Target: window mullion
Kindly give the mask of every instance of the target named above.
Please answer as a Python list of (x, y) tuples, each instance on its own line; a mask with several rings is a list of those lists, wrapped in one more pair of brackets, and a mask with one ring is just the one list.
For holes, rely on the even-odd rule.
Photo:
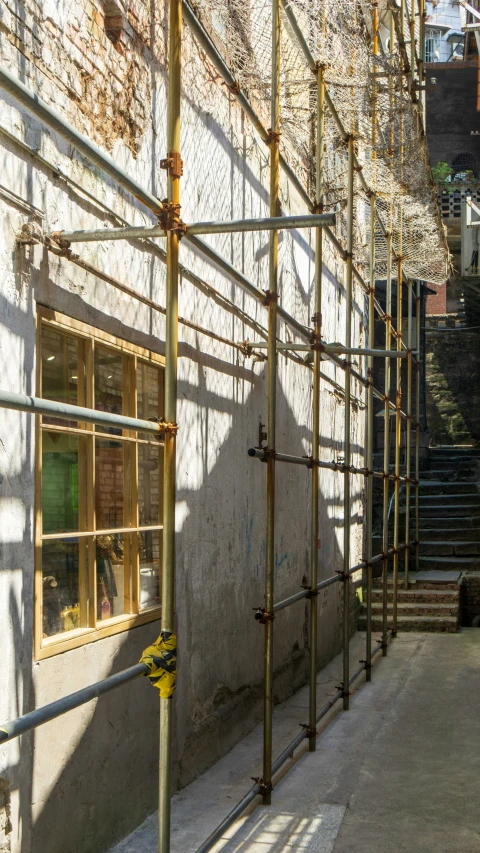
[[(93, 424), (85, 424), (85, 428), (92, 433), (86, 439), (86, 520), (87, 530), (94, 532), (96, 525), (95, 510), (95, 429)], [(97, 610), (96, 556), (96, 543), (95, 538), (92, 534), (88, 539), (88, 587), (87, 591), (88, 607), (88, 627), (96, 628)], [(85, 390), (86, 406), (94, 409), (94, 339), (85, 340), (85, 362), (84, 366), (85, 380)]]

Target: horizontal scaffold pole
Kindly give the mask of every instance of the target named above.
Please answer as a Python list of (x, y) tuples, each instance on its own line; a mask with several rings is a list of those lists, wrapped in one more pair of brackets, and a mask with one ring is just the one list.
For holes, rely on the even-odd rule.
[[(256, 783), (230, 812), (211, 834), (197, 849), (194, 853), (208, 853), (223, 836), (229, 828), (245, 811), (260, 793), (260, 784)], [(302, 730), (282, 752), (272, 765), (272, 776), (276, 774), (288, 760), (293, 758), (293, 753), (309, 735), (306, 728), (302, 728)], [(316, 714), (316, 723), (320, 722), (342, 697), (342, 691), (338, 690)], [(353, 684), (365, 669), (365, 663), (362, 662), (361, 666), (349, 677), (349, 686)], [(382, 643), (378, 643), (372, 650), (372, 661), (382, 648)]]
[(97, 698), (101, 695), (127, 683), (142, 675), (146, 675), (149, 671), (146, 664), (140, 663), (100, 681), (26, 714), (15, 720), (6, 723), (0, 726), (0, 744), (20, 736), (33, 729), (62, 715), (67, 712)]
[(128, 175), (116, 162), (85, 136), (77, 131), (54, 110), (36, 94), (32, 92), (22, 83), (4, 68), (0, 66), (0, 87), (11, 95), (46, 125), (52, 129), (71, 144), (74, 148), (118, 183), (158, 216), (163, 210), (162, 202)]
[[(291, 216), (224, 221), (200, 222), (185, 225), (185, 235), (195, 235), (226, 233), (289, 230), (300, 228), (313, 228), (335, 225), (335, 213), (325, 213), (323, 214), (310, 214)], [(166, 229), (159, 225), (154, 227), (142, 226), (130, 226), (115, 228), (103, 228), (90, 230), (56, 231), (46, 236), (58, 243), (102, 242), (136, 238), (148, 239), (166, 237)]]
[(129, 417), (82, 407), (51, 400), (29, 396), (8, 391), (0, 390), (0, 408), (4, 408), (63, 419), (89, 423), (104, 426), (151, 433), (157, 435), (162, 433), (176, 431), (176, 425), (160, 422)]
[[(386, 351), (382, 349), (354, 348), (348, 348), (342, 344), (336, 343), (331, 344), (323, 343), (319, 347), (322, 352), (329, 354), (342, 354), (368, 356), (383, 358), (391, 357), (392, 358), (408, 358), (408, 351)], [(308, 351), (314, 349), (313, 345), (299, 344), (278, 341), (277, 346), (277, 350)], [(249, 343), (250, 347), (257, 349), (267, 348), (267, 341), (260, 341)]]

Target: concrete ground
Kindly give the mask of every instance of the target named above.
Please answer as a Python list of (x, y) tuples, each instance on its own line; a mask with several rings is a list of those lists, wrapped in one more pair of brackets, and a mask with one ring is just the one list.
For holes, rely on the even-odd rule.
[[(478, 853), (480, 843), (480, 629), (464, 629), (458, 634), (403, 634), (393, 641), (387, 659), (377, 658), (371, 685), (361, 684), (351, 698), (350, 712), (344, 714), (339, 706), (320, 733), (315, 754), (302, 751), (286, 768), (274, 789), (271, 807), (254, 806), (214, 848), (215, 853), (422, 853)], [(250, 776), (258, 775), (261, 764), (261, 726), (257, 727), (215, 766), (173, 798), (172, 853), (193, 853), (251, 785)], [(306, 721), (307, 693), (305, 688), (275, 709), (275, 756), (298, 731), (298, 723)], [(157, 853), (156, 816), (152, 816), (134, 833), (114, 848), (113, 853)], [(341, 674), (341, 658), (337, 658), (318, 676), (319, 706), (334, 693)], [(351, 651), (352, 672), (363, 655), (363, 637), (354, 636)]]

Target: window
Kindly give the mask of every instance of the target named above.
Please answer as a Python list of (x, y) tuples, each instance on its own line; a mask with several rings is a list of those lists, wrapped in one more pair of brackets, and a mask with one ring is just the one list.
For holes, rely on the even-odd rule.
[(471, 153), (465, 152), (457, 155), (451, 160), (451, 167), (453, 170), (452, 180), (463, 181), (470, 177), (477, 178), (479, 170), (477, 157)]
[(431, 63), (440, 61), (441, 34), (439, 30), (431, 29), (426, 29), (425, 36), (425, 63)]
[[(162, 528), (163, 442), (150, 434), (38, 415), (36, 507), (36, 654), (41, 658), (159, 617)], [(161, 418), (163, 414), (163, 364), (160, 357), (47, 309), (40, 309), (38, 324), (38, 395), (50, 400), (141, 418)]]

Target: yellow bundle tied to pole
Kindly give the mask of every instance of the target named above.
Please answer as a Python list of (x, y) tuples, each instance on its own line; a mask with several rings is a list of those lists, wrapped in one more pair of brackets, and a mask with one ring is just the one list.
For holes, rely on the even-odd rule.
[(176, 635), (171, 632), (166, 631), (161, 633), (156, 642), (144, 650), (140, 662), (145, 664), (149, 671), (147, 676), (152, 685), (158, 688), (160, 693), (161, 698), (168, 698), (173, 694), (176, 684)]

